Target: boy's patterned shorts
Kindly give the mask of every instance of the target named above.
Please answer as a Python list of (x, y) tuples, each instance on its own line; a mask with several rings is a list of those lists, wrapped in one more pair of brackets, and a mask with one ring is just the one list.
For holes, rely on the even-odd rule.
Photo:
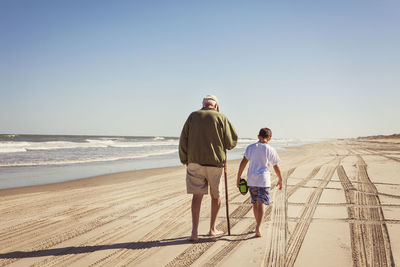
[(263, 203), (267, 205), (271, 204), (270, 203), (270, 187), (257, 187), (249, 186), (249, 189), (251, 197), (251, 202), (252, 204), (259, 203)]

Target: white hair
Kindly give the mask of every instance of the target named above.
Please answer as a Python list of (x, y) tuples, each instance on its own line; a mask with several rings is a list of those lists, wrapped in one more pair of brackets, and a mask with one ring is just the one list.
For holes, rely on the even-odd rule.
[(217, 102), (211, 99), (204, 99), (203, 102), (203, 106), (210, 106), (210, 105), (214, 107), (216, 106)]

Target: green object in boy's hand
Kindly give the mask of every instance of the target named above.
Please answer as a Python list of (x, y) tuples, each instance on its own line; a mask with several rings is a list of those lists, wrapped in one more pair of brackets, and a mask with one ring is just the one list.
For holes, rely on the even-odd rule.
[(248, 191), (247, 181), (245, 179), (241, 179), (240, 182), (239, 190), (242, 195), (245, 195)]

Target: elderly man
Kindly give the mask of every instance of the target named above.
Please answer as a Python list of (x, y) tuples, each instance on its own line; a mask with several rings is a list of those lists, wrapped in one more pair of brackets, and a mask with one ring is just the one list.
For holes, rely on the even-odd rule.
[(219, 236), (224, 233), (216, 228), (216, 220), (220, 206), (220, 181), (223, 171), (223, 167), (226, 161), (226, 150), (232, 149), (236, 146), (238, 137), (234, 128), (225, 115), (219, 113), (219, 106), (217, 97), (208, 94), (203, 100), (203, 105), (202, 109), (191, 113), (185, 123), (180, 137), (179, 148), (179, 154), (181, 162), (187, 165), (186, 184), (188, 194), (193, 194), (191, 210), (192, 212), (192, 232), (189, 240), (194, 241), (198, 239), (198, 231), (199, 217), (201, 204), (204, 194), (208, 194), (208, 187), (210, 187), (211, 201), (211, 215), (209, 236)]

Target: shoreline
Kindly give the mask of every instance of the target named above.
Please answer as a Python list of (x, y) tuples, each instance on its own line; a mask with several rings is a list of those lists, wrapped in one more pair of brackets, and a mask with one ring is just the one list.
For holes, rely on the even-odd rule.
[[(25, 166), (19, 167), (0, 167), (4, 172), (0, 174), (0, 190), (55, 184), (107, 175), (117, 174), (123, 172), (128, 172), (140, 170), (147, 170), (156, 168), (177, 167), (182, 166), (177, 155), (172, 158), (156, 158), (150, 159), (146, 158), (133, 161), (129, 160), (84, 163), (73, 165)], [(240, 160), (242, 156), (241, 149), (234, 151), (228, 151), (228, 161)], [(277, 147), (277, 151), (281, 153), (291, 148), (304, 146), (314, 143), (299, 143), (301, 144)]]
[[(180, 166), (175, 166), (159, 167), (143, 169), (124, 171), (108, 173), (87, 177), (78, 178), (66, 181), (51, 183), (37, 185), (33, 185), (18, 187), (6, 188), (0, 189), (0, 195), (2, 196), (14, 194), (20, 194), (26, 191), (30, 193), (34, 192), (47, 191), (53, 191), (60, 190), (60, 188), (66, 187), (70, 189), (94, 186), (97, 184), (103, 184), (101, 185), (118, 183), (129, 182), (129, 179), (139, 179), (139, 176), (148, 176), (156, 174), (154, 173), (160, 174), (164, 171), (165, 172), (174, 171), (180, 169), (186, 170), (185, 164)], [(228, 164), (237, 164), (240, 160), (236, 159), (234, 160), (228, 160)]]
[[(115, 138), (104, 136), (91, 137), (87, 136), (68, 136), (36, 135), (32, 136), (16, 135), (10, 140), (0, 141), (0, 189), (24, 187), (34, 185), (41, 185), (121, 172), (125, 171), (173, 166), (180, 166), (177, 138), (167, 137), (140, 137), (136, 136)], [(296, 146), (314, 142), (319, 140), (284, 139), (278, 138), (271, 141), (273, 146), (278, 150), (287, 147)], [(233, 150), (228, 151), (228, 159), (242, 159), (245, 147), (256, 140), (248, 139), (239, 139), (238, 144)]]
[(0, 192), (7, 190), (18, 189), (26, 189), (38, 187), (44, 187), (48, 186), (48, 187), (60, 185), (65, 185), (69, 183), (73, 184), (74, 183), (84, 182), (85, 180), (89, 181), (93, 180), (97, 178), (99, 179), (103, 179), (102, 182), (104, 182), (104, 178), (116, 175), (114, 176), (119, 176), (122, 174), (128, 174), (133, 172), (148, 171), (160, 169), (178, 168), (181, 166), (168, 166), (166, 167), (159, 167), (143, 169), (133, 170), (115, 172), (105, 173), (97, 175), (90, 176), (78, 178), (74, 178), (70, 180), (51, 183), (42, 184), (34, 185), (30, 185), (17, 187), (5, 188), (0, 188)]

